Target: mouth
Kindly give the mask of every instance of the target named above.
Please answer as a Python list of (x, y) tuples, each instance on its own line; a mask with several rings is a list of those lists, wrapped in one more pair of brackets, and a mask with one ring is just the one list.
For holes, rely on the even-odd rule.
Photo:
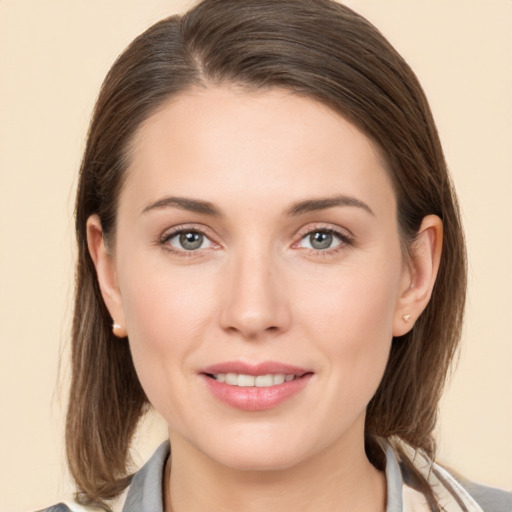
[(231, 407), (245, 411), (261, 411), (273, 408), (299, 394), (308, 385), (314, 373), (308, 370), (285, 364), (268, 362), (255, 365), (250, 365), (239, 362), (228, 362), (206, 368), (200, 372), (206, 383), (208, 388), (216, 398)]
[(224, 383), (231, 386), (244, 387), (259, 387), (257, 388), (277, 386), (300, 378), (304, 375), (278, 373), (276, 374), (252, 375), (240, 373), (241, 374), (233, 373), (218, 373), (216, 374), (206, 374), (206, 376), (215, 380), (218, 382)]

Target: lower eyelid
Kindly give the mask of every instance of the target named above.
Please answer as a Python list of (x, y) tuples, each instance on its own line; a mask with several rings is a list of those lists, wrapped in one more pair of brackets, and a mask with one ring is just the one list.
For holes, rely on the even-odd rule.
[[(220, 249), (221, 245), (215, 241), (215, 239), (209, 232), (201, 227), (193, 225), (181, 225), (170, 228), (166, 231), (157, 239), (156, 244), (160, 246), (165, 250), (176, 256), (191, 257), (199, 258), (205, 256), (210, 251)], [(196, 249), (188, 250), (179, 246), (179, 240), (176, 244), (169, 242), (175, 237), (188, 232), (193, 232), (202, 235), (209, 244), (205, 247), (200, 247)]]

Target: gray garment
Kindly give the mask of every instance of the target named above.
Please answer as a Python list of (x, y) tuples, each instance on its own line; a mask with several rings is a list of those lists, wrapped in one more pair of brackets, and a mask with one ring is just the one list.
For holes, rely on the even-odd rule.
[[(122, 512), (163, 512), (163, 480), (165, 464), (169, 454), (169, 443), (165, 442), (159, 447), (148, 461), (133, 477)], [(460, 482), (485, 512), (512, 512), (512, 494), (501, 490), (483, 486), (459, 479)], [(387, 486), (387, 501), (386, 512), (403, 512), (402, 494), (403, 480), (401, 469), (391, 445), (386, 445), (386, 466), (385, 471)], [(40, 512), (68, 512), (69, 508), (62, 504), (59, 504)]]
[(169, 442), (168, 441), (160, 445), (160, 446), (148, 461), (133, 477), (122, 512), (163, 512), (163, 481), (165, 465), (170, 452)]
[(65, 505), (66, 504), (60, 503), (40, 511), (38, 512), (71, 512), (69, 508)]
[(509, 492), (496, 488), (489, 487), (478, 484), (462, 478), (457, 478), (460, 483), (480, 506), (484, 512), (512, 512), (512, 492)]
[[(164, 467), (169, 454), (169, 443), (165, 442), (157, 450), (143, 468), (136, 473), (132, 481), (122, 512), (163, 512), (163, 504), (162, 487)], [(485, 512), (512, 512), (512, 494), (501, 490), (483, 486), (467, 481), (460, 482)], [(386, 466), (385, 471), (387, 486), (387, 501), (386, 512), (402, 512), (403, 508), (402, 497), (403, 478), (401, 469), (391, 446), (386, 445)]]
[[(132, 481), (122, 512), (163, 512), (163, 504), (162, 487), (164, 467), (169, 453), (169, 445), (167, 441), (161, 445), (144, 467), (136, 473)], [(386, 456), (387, 503), (386, 512), (402, 512), (402, 480), (400, 468), (391, 447), (388, 445)]]

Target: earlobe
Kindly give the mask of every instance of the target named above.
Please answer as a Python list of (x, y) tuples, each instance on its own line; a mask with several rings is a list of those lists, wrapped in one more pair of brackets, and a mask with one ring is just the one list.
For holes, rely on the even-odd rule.
[(87, 242), (90, 255), (95, 267), (99, 286), (104, 302), (113, 320), (113, 333), (119, 337), (126, 337), (125, 318), (121, 295), (118, 285), (114, 259), (106, 243), (100, 219), (97, 215), (92, 215), (87, 222)]
[(430, 299), (437, 275), (441, 259), (443, 235), (443, 227), (441, 219), (435, 215), (428, 215), (423, 220), (417, 235), (410, 249), (410, 259), (408, 267), (405, 272), (405, 278), (403, 283), (395, 312), (393, 331), (393, 336), (402, 336), (412, 329), (414, 323), (426, 307)]

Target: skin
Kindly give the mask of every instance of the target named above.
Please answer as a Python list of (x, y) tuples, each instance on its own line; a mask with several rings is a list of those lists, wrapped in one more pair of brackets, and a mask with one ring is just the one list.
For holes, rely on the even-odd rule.
[[(344, 118), (315, 101), (281, 90), (251, 91), (229, 86), (195, 89), (174, 97), (141, 126), (132, 144), (127, 179), (120, 198), (115, 240), (111, 248), (104, 245), (99, 219), (94, 215), (88, 222), (89, 246), (107, 308), (121, 328), (115, 333), (128, 336), (137, 373), (151, 403), (167, 420), (173, 452), (165, 480), (166, 509), (176, 512), (210, 510), (213, 502), (217, 510), (385, 511), (385, 477), (370, 464), (364, 450), (365, 410), (383, 375), (393, 337), (407, 333), (428, 302), (439, 263), (442, 237), (442, 222), (433, 215), (425, 218), (409, 258), (401, 253), (394, 192), (386, 166), (375, 144)], [(303, 390), (278, 406), (265, 411), (249, 412), (230, 407), (212, 395), (199, 371), (206, 366), (231, 360), (253, 363), (276, 361), (305, 368), (314, 373)], [(222, 213), (218, 216), (183, 209), (161, 201), (171, 196), (210, 202)], [(350, 197), (349, 203), (289, 215), (296, 203), (337, 196)], [(187, 251), (180, 245), (177, 229), (204, 233), (202, 247)], [(336, 231), (329, 248), (312, 248), (310, 233), (328, 234)]]

